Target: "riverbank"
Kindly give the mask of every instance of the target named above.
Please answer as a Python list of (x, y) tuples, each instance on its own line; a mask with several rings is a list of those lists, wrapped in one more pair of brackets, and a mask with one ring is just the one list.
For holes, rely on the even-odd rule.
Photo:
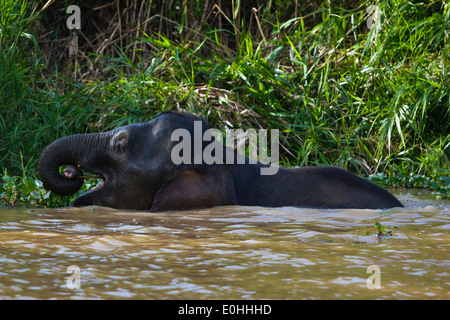
[(70, 134), (105, 131), (130, 123), (146, 121), (167, 110), (179, 110), (203, 115), (211, 126), (223, 131), (229, 127), (280, 129), (280, 163), (289, 166), (335, 165), (369, 177), (382, 186), (421, 187), (435, 189), (442, 198), (448, 197), (450, 187), (450, 39), (450, 5), (442, 1), (415, 4), (405, 1), (380, 1), (372, 12), (362, 0), (343, 4), (329, 2), (300, 4), (271, 1), (269, 6), (257, 8), (235, 2), (222, 1), (222, 7), (202, 0), (200, 5), (176, 1), (169, 7), (147, 1), (106, 7), (98, 0), (81, 6), (81, 29), (68, 30), (66, 22), (69, 17), (62, 5), (54, 2), (45, 8), (46, 1), (34, 2), (5, 0), (0, 10), (0, 193), (4, 203), (15, 204), (21, 201), (52, 206), (65, 205), (70, 199), (58, 197), (42, 189), (35, 170), (42, 149), (56, 139)]

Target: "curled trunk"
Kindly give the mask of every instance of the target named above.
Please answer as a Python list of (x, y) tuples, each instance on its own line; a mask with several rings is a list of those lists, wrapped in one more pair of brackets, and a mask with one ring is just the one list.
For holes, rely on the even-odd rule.
[(60, 174), (59, 167), (66, 165), (73, 166), (77, 171), (76, 176), (81, 176), (81, 171), (79, 168), (84, 161), (85, 163), (88, 156), (91, 160), (96, 153), (97, 147), (95, 141), (98, 141), (97, 134), (87, 134), (85, 135), (74, 135), (62, 138), (55, 141), (46, 147), (42, 153), (39, 162), (38, 169), (40, 177), (44, 187), (60, 195), (69, 195), (78, 191), (82, 186), (85, 181), (81, 178), (76, 178), (68, 177), (67, 174)]

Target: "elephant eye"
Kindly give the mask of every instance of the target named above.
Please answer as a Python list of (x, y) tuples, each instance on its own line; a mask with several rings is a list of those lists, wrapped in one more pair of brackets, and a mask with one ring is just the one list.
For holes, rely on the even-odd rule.
[(127, 149), (127, 141), (125, 140), (121, 140), (117, 142), (115, 146), (115, 150), (120, 153), (122, 153), (126, 151)]
[(127, 131), (121, 130), (113, 136), (110, 142), (111, 149), (110, 150), (116, 154), (124, 154), (128, 147), (128, 135)]

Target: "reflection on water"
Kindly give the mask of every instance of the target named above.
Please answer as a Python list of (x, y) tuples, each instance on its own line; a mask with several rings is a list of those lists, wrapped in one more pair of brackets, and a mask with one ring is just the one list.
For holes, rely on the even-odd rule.
[[(396, 195), (407, 207), (387, 210), (322, 210), (291, 208), (269, 208), (232, 206), (193, 211), (158, 213), (116, 210), (98, 207), (49, 209), (0, 209), (0, 298), (77, 299), (349, 299), (357, 298), (405, 299), (450, 299), (449, 255), (450, 201), (433, 201), (433, 196), (423, 191), (408, 190)], [(367, 269), (371, 265), (379, 266), (381, 289), (369, 289), (367, 282), (372, 275)], [(392, 230), (393, 236), (379, 239), (376, 234), (375, 221)], [(77, 266), (80, 272), (73, 271), (70, 266)]]

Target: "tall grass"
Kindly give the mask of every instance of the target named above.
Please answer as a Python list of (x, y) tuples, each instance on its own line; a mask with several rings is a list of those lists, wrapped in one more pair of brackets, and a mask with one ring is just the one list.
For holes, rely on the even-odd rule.
[[(270, 2), (272, 7), (247, 10), (237, 0), (231, 8), (215, 7), (215, 26), (207, 9), (213, 4), (198, 0), (195, 11), (182, 1), (179, 10), (169, 16), (157, 15), (137, 37), (134, 29), (128, 36), (108, 47), (112, 55), (85, 52), (78, 61), (86, 61), (69, 69), (48, 62), (49, 52), (42, 52), (30, 30), (33, 6), (25, 1), (0, 0), (4, 5), (0, 5), (0, 135), (0, 158), (2, 172), (5, 168), (12, 174), (21, 174), (24, 161), (30, 174), (34, 176), (36, 163), (42, 149), (54, 139), (70, 134), (108, 130), (126, 124), (150, 119), (162, 111), (178, 109), (203, 115), (213, 127), (274, 128), (280, 129), (282, 165), (295, 166), (334, 164), (360, 174), (384, 174), (389, 177), (426, 176), (436, 181), (449, 176), (450, 164), (450, 39), (450, 4), (441, 1), (417, 2), (402, 0), (381, 0), (376, 3), (382, 13), (379, 28), (368, 29), (367, 22), (370, 17), (366, 2), (357, 2), (351, 7), (325, 1), (308, 11), (302, 11), (297, 2), (285, 4), (279, 1)], [(141, 12), (156, 12), (150, 2), (142, 2)], [(90, 69), (95, 70), (83, 78), (79, 74)], [(410, 185), (403, 179), (393, 179), (398, 184)], [(217, 22), (220, 17), (222, 27)]]
[(39, 89), (46, 85), (39, 80), (41, 70), (43, 66), (42, 54), (35, 38), (29, 31), (32, 22), (37, 18), (36, 7), (26, 1), (0, 0), (0, 138), (0, 168), (17, 172), (22, 166), (21, 158), (23, 154), (28, 162), (37, 157), (40, 146), (40, 138), (47, 134), (41, 126), (49, 111), (53, 92)]
[[(367, 22), (366, 6), (362, 6), (357, 10), (334, 9), (326, 4), (310, 15), (321, 15), (323, 21), (308, 30), (303, 23), (304, 16), (274, 25), (270, 36), (258, 42), (254, 35), (241, 30), (236, 50), (221, 50), (219, 30), (205, 34), (200, 42), (175, 42), (160, 34), (152, 34), (140, 40), (155, 49), (153, 57), (136, 65), (124, 59), (136, 71), (129, 76), (111, 77), (107, 83), (98, 81), (90, 84), (88, 91), (106, 98), (111, 109), (104, 122), (113, 126), (132, 121), (143, 121), (154, 111), (151, 106), (156, 105), (156, 111), (177, 107), (204, 114), (214, 126), (256, 126), (281, 128), (285, 134), (283, 162), (290, 165), (335, 164), (361, 173), (394, 172), (401, 167), (412, 172), (427, 174), (447, 172), (449, 157), (449, 55), (449, 6), (443, 6), (386, 1), (378, 3), (383, 13), (380, 30), (364, 28)], [(116, 75), (121, 74), (122, 65), (111, 65)], [(434, 156), (428, 158), (426, 165), (423, 161), (430, 149), (434, 150)]]

